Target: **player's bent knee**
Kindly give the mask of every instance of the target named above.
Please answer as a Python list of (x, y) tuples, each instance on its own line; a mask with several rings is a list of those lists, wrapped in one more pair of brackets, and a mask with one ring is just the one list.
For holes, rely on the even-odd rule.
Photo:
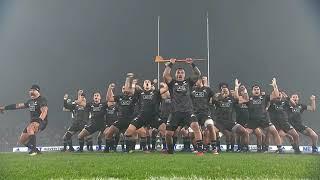
[(236, 126), (235, 124), (231, 130), (233, 132), (238, 132), (236, 131), (241, 132), (242, 132), (242, 126), (240, 124), (236, 124)]
[(84, 133), (88, 131), (84, 129), (78, 134), (78, 139), (84, 139), (86, 133)]
[(316, 139), (318, 139), (318, 135), (314, 132), (311, 133), (311, 138)]
[(140, 137), (147, 137), (148, 133), (147, 135), (147, 131), (139, 130), (138, 133)]
[(35, 132), (33, 128), (29, 127), (27, 129), (27, 134), (30, 136), (35, 134)]

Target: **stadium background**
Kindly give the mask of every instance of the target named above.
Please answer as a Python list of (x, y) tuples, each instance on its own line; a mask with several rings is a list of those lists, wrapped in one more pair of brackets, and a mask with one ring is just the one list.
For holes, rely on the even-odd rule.
[[(96, 88), (105, 93), (105, 86), (110, 82), (122, 83), (126, 72), (135, 72), (138, 78), (156, 78), (156, 64), (153, 59), (157, 52), (157, 16), (161, 15), (160, 36), (160, 54), (165, 57), (192, 57), (205, 58), (207, 53), (206, 48), (206, 36), (205, 15), (209, 13), (211, 56), (211, 85), (214, 89), (220, 81), (231, 83), (237, 77), (248, 85), (255, 81), (265, 85), (266, 89), (270, 90), (269, 83), (273, 76), (277, 77), (280, 88), (287, 90), (300, 92), (302, 101), (309, 103), (309, 96), (313, 94), (319, 97), (320, 37), (320, 3), (316, 0), (302, 1), (298, 0), (240, 1), (230, 1), (206, 0), (195, 1), (143, 0), (139, 1), (125, 0), (120, 1), (116, 0), (99, 1), (75, 0), (64, 1), (36, 0), (23, 1), (13, 0), (0, 0), (0, 7), (0, 104), (14, 103), (27, 100), (27, 91), (33, 82), (39, 84), (44, 96), (49, 100), (49, 126), (39, 137), (39, 144), (48, 145), (60, 145), (62, 136), (70, 121), (70, 114), (62, 111), (62, 98), (65, 92), (74, 95), (77, 88), (83, 88), (89, 93)], [(29, 115), (27, 111), (8, 112), (0, 116), (0, 151), (10, 151), (28, 120)], [(315, 129), (320, 134), (319, 112), (304, 114), (305, 124)], [(207, 66), (201, 63), (200, 67), (205, 75)]]

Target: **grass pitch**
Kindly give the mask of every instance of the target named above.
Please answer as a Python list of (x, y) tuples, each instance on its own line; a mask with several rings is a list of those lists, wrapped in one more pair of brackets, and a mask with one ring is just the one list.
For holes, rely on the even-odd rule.
[(118, 153), (111, 153), (107, 154), (98, 152), (90, 153), (55, 153), (53, 152), (31, 157), (24, 153), (0, 153), (0, 179), (93, 179), (216, 179), (296, 179), (320, 179), (320, 155), (271, 154), (245, 153), (221, 153), (218, 155), (206, 154), (201, 157), (185, 153), (177, 153), (173, 155), (166, 155), (158, 153), (145, 154), (140, 152), (130, 154)]

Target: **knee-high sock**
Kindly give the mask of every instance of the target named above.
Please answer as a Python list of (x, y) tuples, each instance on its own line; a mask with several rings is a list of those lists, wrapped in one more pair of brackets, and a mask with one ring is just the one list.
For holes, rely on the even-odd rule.
[(132, 136), (126, 135), (125, 138), (126, 152), (129, 152), (131, 150), (132, 146)]
[(109, 139), (106, 139), (106, 143), (105, 150), (103, 151), (109, 152), (112, 147), (111, 146), (112, 143), (110, 142), (113, 140)]
[(165, 137), (162, 137), (162, 141), (163, 149), (167, 149), (167, 145), (166, 142)]
[(150, 147), (151, 141), (151, 140), (150, 136), (147, 136), (146, 139), (146, 145), (149, 151), (150, 149), (151, 151), (151, 145)]
[(82, 151), (83, 151), (84, 141), (84, 139), (82, 138), (77, 140), (80, 142), (79, 143), (79, 147), (80, 145), (79, 150)]
[(99, 136), (97, 141), (98, 145), (98, 147), (101, 151), (102, 147), (102, 137)]
[(116, 150), (119, 142), (120, 136), (120, 135), (121, 134), (117, 133), (114, 138), (113, 148), (112, 146), (113, 150)]
[(144, 150), (148, 150), (147, 145), (147, 137), (141, 137), (141, 140), (142, 150), (146, 151)]
[(173, 136), (173, 147), (175, 147), (178, 137), (177, 136)]
[(36, 136), (34, 135), (30, 135), (29, 137), (29, 141), (26, 145), (25, 143), (25, 146), (32, 150), (35, 150), (36, 148)]

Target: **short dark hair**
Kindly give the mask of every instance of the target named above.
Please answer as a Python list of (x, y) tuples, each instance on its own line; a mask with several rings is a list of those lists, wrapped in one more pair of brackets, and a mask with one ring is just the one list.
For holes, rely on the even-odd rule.
[(238, 87), (246, 87), (246, 85), (242, 84)]
[(100, 94), (101, 95), (100, 91), (96, 90), (97, 91), (93, 91), (93, 95), (96, 94)]
[(223, 88), (229, 88), (228, 84), (224, 82), (220, 82), (222, 83), (219, 83), (219, 89), (221, 90)]
[(38, 91), (40, 91), (40, 89), (39, 85), (33, 84), (30, 89)]
[(259, 88), (261, 87), (257, 84), (253, 84), (252, 86), (252, 90), (254, 87), (259, 87)]
[(184, 68), (182, 67), (178, 67), (177, 66), (176, 71), (180, 70), (184, 70)]

